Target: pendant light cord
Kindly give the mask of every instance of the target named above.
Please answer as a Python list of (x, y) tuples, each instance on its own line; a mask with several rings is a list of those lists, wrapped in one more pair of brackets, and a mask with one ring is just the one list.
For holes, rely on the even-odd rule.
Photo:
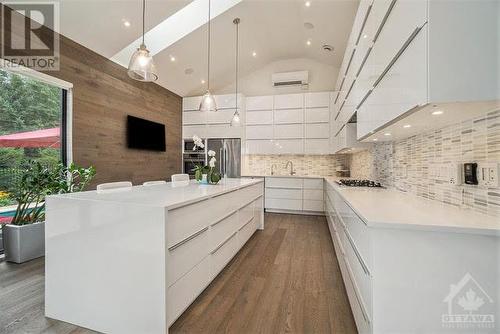
[(145, 0), (143, 0), (143, 9), (142, 7), (143, 11), (142, 20), (143, 18), (142, 27), (142, 33), (143, 31), (142, 38), (142, 45), (145, 45), (145, 9), (146, 5)]
[(208, 0), (208, 50), (207, 54), (208, 70), (207, 77), (208, 75), (207, 82), (207, 89), (209, 92), (210, 88), (210, 65), (211, 45), (211, 0)]
[(236, 103), (236, 113), (239, 114), (238, 107), (238, 81), (239, 61), (239, 18), (236, 23), (236, 72), (236, 78), (235, 85), (236, 89), (235, 93)]

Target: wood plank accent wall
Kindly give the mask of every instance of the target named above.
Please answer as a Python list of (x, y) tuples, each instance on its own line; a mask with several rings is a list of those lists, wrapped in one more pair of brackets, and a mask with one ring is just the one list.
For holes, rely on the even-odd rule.
[[(182, 134), (182, 98), (170, 91), (154, 83), (140, 83), (129, 78), (125, 68), (61, 35), (60, 40), (60, 71), (46, 72), (47, 74), (72, 83), (74, 87), (73, 92), (73, 159), (76, 164), (83, 166), (94, 166), (98, 172), (90, 187), (94, 188), (98, 183), (120, 181), (132, 181), (135, 185), (150, 180), (167, 180), (173, 174), (182, 172), (181, 138)], [(126, 143), (126, 118), (128, 114), (166, 125), (167, 152), (154, 152), (128, 149)], [(52, 33), (48, 28), (46, 33)], [(12, 27), (15, 33), (16, 27)]]

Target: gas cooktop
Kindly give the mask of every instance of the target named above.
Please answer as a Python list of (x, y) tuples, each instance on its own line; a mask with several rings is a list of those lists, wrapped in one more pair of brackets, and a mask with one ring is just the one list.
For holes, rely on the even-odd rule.
[(340, 185), (351, 187), (371, 187), (382, 188), (382, 187), (381, 183), (373, 181), (367, 180), (344, 179), (342, 179), (336, 182)]

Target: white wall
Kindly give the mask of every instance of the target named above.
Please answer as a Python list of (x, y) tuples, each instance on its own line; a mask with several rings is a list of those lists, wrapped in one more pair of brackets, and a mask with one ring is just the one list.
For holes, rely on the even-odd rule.
[[(271, 80), (271, 74), (278, 72), (287, 72), (305, 70), (309, 70), (309, 87), (307, 91), (330, 91), (334, 89), (334, 83), (336, 82), (339, 70), (338, 68), (318, 62), (314, 60), (305, 58), (298, 58), (294, 59), (289, 59), (272, 62), (248, 75), (240, 78), (238, 90), (246, 96), (271, 95), (304, 92), (300, 86), (273, 88)], [(234, 92), (235, 87), (234, 83), (216, 91), (215, 94), (225, 94)]]

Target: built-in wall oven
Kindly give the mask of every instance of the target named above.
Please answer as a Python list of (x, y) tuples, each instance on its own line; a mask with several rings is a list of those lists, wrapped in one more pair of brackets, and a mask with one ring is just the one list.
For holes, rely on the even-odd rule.
[(195, 173), (194, 169), (196, 165), (206, 165), (206, 158), (207, 160), (206, 151), (206, 141), (204, 141), (205, 149), (195, 148), (193, 140), (187, 139), (183, 141), (183, 173), (190, 175), (190, 178), (194, 178)]

